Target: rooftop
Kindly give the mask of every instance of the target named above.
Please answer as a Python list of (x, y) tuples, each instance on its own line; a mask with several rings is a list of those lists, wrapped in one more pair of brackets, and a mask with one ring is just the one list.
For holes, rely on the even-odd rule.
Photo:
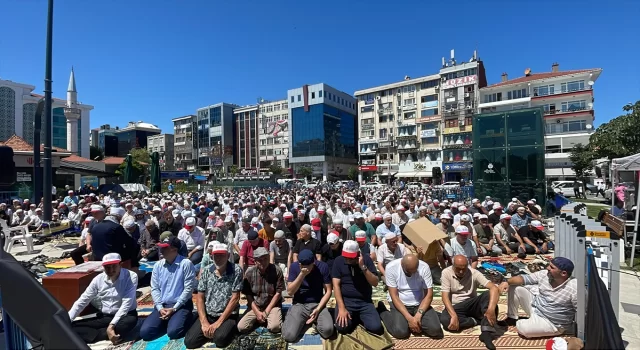
[[(1, 146), (7, 146), (12, 148), (14, 152), (33, 152), (33, 146), (26, 141), (20, 137), (15, 134), (5, 141), (0, 143)], [(51, 147), (53, 151), (64, 153), (70, 153), (65, 149), (55, 147)], [(42, 153), (44, 150), (44, 145), (41, 145), (40, 149)]]
[(391, 89), (405, 86), (409, 85), (418, 84), (426, 81), (435, 80), (440, 80), (440, 74), (432, 74), (434, 75), (425, 76), (411, 79), (403, 80), (402, 81), (374, 87), (356, 91), (354, 94), (356, 96), (364, 95), (365, 94), (377, 92), (383, 90)]
[(554, 72), (534, 73), (513, 79), (487, 86), (486, 88), (492, 88), (516, 84), (533, 82), (548, 79), (579, 74), (588, 73), (595, 73), (596, 77), (592, 80), (595, 80), (602, 70), (601, 68), (595, 68), (593, 69), (571, 70)]

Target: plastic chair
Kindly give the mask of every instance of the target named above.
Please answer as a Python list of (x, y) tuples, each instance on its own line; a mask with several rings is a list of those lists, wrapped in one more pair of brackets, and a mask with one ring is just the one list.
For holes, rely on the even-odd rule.
[(32, 255), (33, 251), (33, 239), (32, 235), (28, 231), (27, 226), (23, 226), (9, 227), (4, 220), (0, 220), (0, 227), (5, 234), (5, 238), (4, 249), (7, 253), (10, 253), (15, 243), (25, 240), (27, 248), (27, 253)]

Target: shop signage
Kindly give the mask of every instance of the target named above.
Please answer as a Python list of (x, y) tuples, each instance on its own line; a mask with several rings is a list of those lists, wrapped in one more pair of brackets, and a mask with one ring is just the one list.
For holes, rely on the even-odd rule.
[(370, 124), (362, 124), (361, 127), (362, 130), (373, 130), (374, 128), (374, 124), (372, 123), (368, 123)]
[(494, 165), (491, 163), (489, 163), (487, 167), (488, 168), (483, 171), (487, 174), (495, 174)]
[(240, 176), (241, 175), (245, 175), (243, 176), (252, 175), (257, 175), (259, 171), (259, 169), (255, 168), (244, 168), (239, 171)]
[(472, 127), (471, 125), (467, 125), (465, 126), (451, 127), (443, 128), (442, 134), (450, 134), (466, 132), (470, 132), (472, 131)]
[(189, 177), (189, 172), (187, 171), (161, 171), (161, 179), (188, 179)]
[(377, 166), (373, 165), (369, 165), (367, 166), (360, 166), (359, 169), (361, 171), (377, 171)]
[(414, 170), (417, 171), (421, 171), (426, 169), (426, 166), (424, 164), (420, 163), (414, 163)]
[(438, 101), (436, 100), (434, 101), (424, 102), (421, 104), (421, 108), (425, 109), (426, 108), (434, 108), (438, 106)]
[(471, 168), (471, 163), (443, 163), (443, 170), (446, 171), (462, 171), (467, 170)]
[(17, 182), (30, 182), (32, 181), (31, 174), (27, 172), (18, 172), (16, 173), (17, 177), (17, 179), (16, 177)]
[(428, 129), (426, 130), (421, 130), (421, 138), (429, 138), (436, 137), (436, 130), (434, 129)]
[(448, 89), (473, 84), (475, 84), (477, 80), (477, 76), (475, 75), (470, 75), (472, 76), (467, 76), (460, 78), (451, 79), (442, 84), (442, 89)]
[(435, 116), (421, 117), (417, 118), (416, 121), (418, 123), (432, 122), (437, 121), (441, 121), (442, 117), (439, 115), (433, 115)]

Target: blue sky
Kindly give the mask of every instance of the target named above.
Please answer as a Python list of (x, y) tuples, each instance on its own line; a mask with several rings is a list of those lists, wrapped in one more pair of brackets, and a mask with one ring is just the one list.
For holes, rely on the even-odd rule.
[[(452, 2), (420, 1), (309, 0), (233, 1), (199, 0), (176, 1), (162, 0), (56, 0), (54, 13), (53, 96), (64, 98), (71, 65), (75, 68), (80, 101), (95, 106), (91, 116), (91, 127), (107, 124), (123, 126), (129, 121), (145, 120), (171, 133), (171, 118), (195, 113), (197, 108), (222, 101), (244, 105), (255, 103), (257, 98), (274, 99), (285, 98), (287, 89), (322, 81), (347, 92), (401, 80), (406, 75), (413, 77), (437, 73), (443, 56), (455, 49), (457, 59), (469, 59), (476, 48), (486, 67), (489, 84), (499, 81), (502, 72), (507, 72), (511, 78), (520, 77), (528, 66), (535, 72), (549, 71), (553, 62), (559, 62), (561, 70), (600, 67), (603, 71), (595, 86), (596, 126), (619, 115), (624, 104), (640, 99), (639, 39), (640, 35), (640, 1), (625, 0), (457, 1)], [(10, 0), (3, 2), (0, 23), (0, 78), (36, 85), (36, 93), (43, 91), (46, 17), (46, 0)]]

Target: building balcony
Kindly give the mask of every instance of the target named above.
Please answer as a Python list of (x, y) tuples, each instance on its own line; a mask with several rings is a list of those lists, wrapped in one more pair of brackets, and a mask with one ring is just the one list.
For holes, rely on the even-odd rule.
[(375, 128), (375, 124), (373, 123), (368, 123), (366, 124), (361, 124), (360, 129), (361, 131), (365, 131), (374, 130)]
[(453, 149), (465, 149), (472, 148), (472, 138), (471, 133), (465, 133), (464, 135), (462, 134), (448, 135), (443, 137), (442, 144), (442, 148)]
[(446, 150), (448, 151), (443, 151), (443, 162), (472, 162), (472, 151), (470, 150)]
[(408, 140), (404, 139), (406, 140), (398, 140), (396, 144), (397, 144), (398, 153), (399, 152), (409, 152), (417, 150), (419, 146), (419, 143), (415, 140)]
[(386, 115), (390, 115), (394, 114), (393, 108), (389, 107), (382, 107), (378, 109), (378, 114), (381, 116)]
[(586, 87), (579, 89), (573, 89), (569, 91), (555, 91), (552, 93), (548, 93), (540, 94), (534, 90), (532, 97), (537, 100), (545, 99), (560, 98), (565, 98), (572, 95), (576, 96), (586, 94), (593, 94), (593, 90), (590, 85)]
[(588, 113), (593, 114), (593, 111), (591, 107), (587, 106), (576, 106), (574, 107), (570, 107), (566, 109), (554, 110), (545, 110), (543, 114), (546, 117), (554, 116), (571, 114), (584, 113)]
[(407, 111), (416, 110), (417, 108), (417, 104), (411, 104), (409, 105), (405, 105), (401, 107), (402, 111)]
[(374, 158), (372, 159), (361, 159), (360, 162), (361, 165), (366, 166), (376, 165), (376, 159)]
[(463, 133), (472, 131), (472, 125), (463, 125), (465, 126), (450, 127), (446, 127), (442, 129), (442, 134), (445, 135)]
[[(531, 97), (529, 96), (525, 96), (525, 97), (514, 99), (505, 100), (483, 103), (481, 103), (477, 106), (480, 108), (486, 108), (497, 107), (506, 106), (514, 104), (518, 104), (527, 103), (531, 101)], [(505, 93), (507, 92), (502, 92)]]
[(369, 143), (367, 144), (361, 144), (359, 148), (359, 153), (362, 154), (374, 154), (377, 152), (378, 148), (377, 143)]

